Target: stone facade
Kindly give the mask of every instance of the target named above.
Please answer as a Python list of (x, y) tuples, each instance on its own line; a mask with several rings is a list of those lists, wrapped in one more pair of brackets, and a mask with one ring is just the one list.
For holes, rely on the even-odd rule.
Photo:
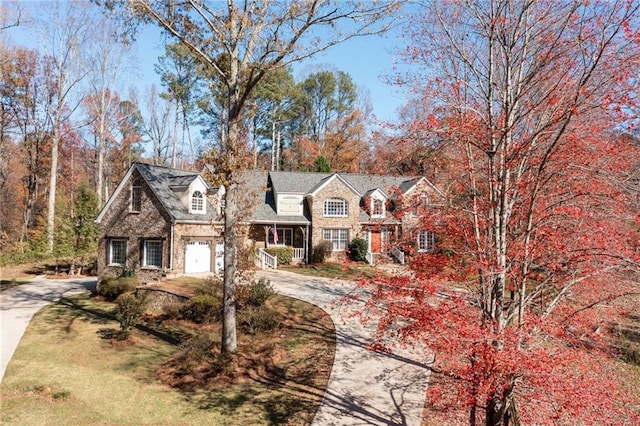
[[(168, 275), (179, 275), (185, 272), (185, 256), (187, 243), (191, 241), (206, 241), (211, 249), (211, 273), (215, 264), (215, 249), (217, 244), (222, 242), (222, 225), (218, 220), (220, 216), (217, 210), (218, 201), (215, 195), (208, 197), (203, 214), (192, 214), (189, 193), (197, 191), (207, 191), (206, 187), (198, 173), (178, 170), (157, 166), (135, 164), (120, 183), (99, 215), (97, 220), (100, 225), (98, 248), (98, 277), (120, 276), (124, 273), (134, 273), (145, 283), (156, 281)], [(112, 244), (115, 241), (120, 243), (125, 240), (124, 248), (126, 260), (124, 264), (113, 263)], [(139, 189), (139, 205), (133, 206), (132, 197), (134, 183)], [(159, 242), (161, 246), (161, 259), (156, 255)], [(150, 260), (153, 266), (146, 266), (145, 258)], [(145, 257), (145, 245), (149, 251)]]
[(185, 258), (186, 246), (189, 241), (204, 241), (208, 242), (211, 248), (211, 265), (214, 265), (215, 257), (215, 248), (217, 243), (223, 243), (222, 232), (222, 224), (174, 224), (173, 240), (174, 250), (172, 262), (172, 270), (183, 272), (185, 269)]
[[(357, 237), (361, 237), (360, 233), (361, 229), (359, 222), (360, 214), (360, 196), (347, 186), (343, 181), (336, 177), (330, 180), (326, 185), (322, 187), (311, 196), (308, 197), (309, 208), (313, 219), (311, 230), (311, 247), (316, 247), (323, 238), (323, 231), (326, 229), (348, 229), (348, 242)], [(332, 198), (346, 200), (348, 208), (348, 215), (345, 217), (329, 216), (324, 216), (324, 201)]]
[[(123, 268), (129, 271), (135, 271), (144, 283), (161, 278), (169, 264), (169, 255), (170, 246), (168, 237), (170, 233), (170, 220), (164, 211), (159, 205), (158, 201), (145, 181), (134, 171), (131, 182), (137, 178), (141, 186), (141, 207), (139, 212), (131, 212), (131, 184), (129, 183), (125, 190), (121, 191), (113, 201), (110, 209), (106, 212), (101, 224), (98, 245), (98, 276), (118, 276), (123, 272)], [(142, 249), (144, 241), (151, 239), (162, 241), (162, 262), (163, 268), (142, 268)], [(110, 242), (114, 239), (126, 239), (126, 247), (127, 261), (125, 266), (109, 264), (109, 254)]]

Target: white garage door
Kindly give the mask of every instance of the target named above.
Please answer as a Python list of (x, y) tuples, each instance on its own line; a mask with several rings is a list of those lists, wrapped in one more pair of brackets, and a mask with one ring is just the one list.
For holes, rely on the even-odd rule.
[(186, 246), (185, 255), (185, 273), (211, 272), (211, 248), (208, 242), (204, 241), (189, 241)]

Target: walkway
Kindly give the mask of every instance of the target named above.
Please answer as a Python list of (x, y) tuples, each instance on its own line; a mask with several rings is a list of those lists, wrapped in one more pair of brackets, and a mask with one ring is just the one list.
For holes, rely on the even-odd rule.
[(0, 292), (0, 381), (2, 380), (8, 364), (24, 333), (33, 315), (43, 307), (64, 297), (85, 292), (96, 287), (96, 278), (53, 280), (48, 280), (42, 277), (38, 277), (32, 281)]
[(361, 307), (356, 305), (340, 306), (335, 303), (353, 289), (352, 285), (344, 281), (308, 277), (283, 271), (259, 271), (258, 276), (268, 278), (278, 293), (318, 305), (330, 315), (336, 328), (337, 340), (335, 359), (328, 386), (321, 406), (312, 424), (320, 426), (337, 425), (420, 425), (424, 403), (429, 371), (428, 366), (418, 361), (419, 357), (407, 351), (397, 351), (392, 354), (375, 352), (368, 349), (368, 345), (373, 343), (374, 323), (364, 327), (358, 319), (351, 317), (349, 313)]

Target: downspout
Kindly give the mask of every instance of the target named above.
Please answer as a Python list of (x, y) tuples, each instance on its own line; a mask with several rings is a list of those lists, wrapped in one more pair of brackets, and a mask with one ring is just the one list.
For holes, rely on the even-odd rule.
[(169, 264), (169, 270), (173, 272), (173, 266), (174, 246), (174, 224), (172, 221), (170, 231), (170, 243)]

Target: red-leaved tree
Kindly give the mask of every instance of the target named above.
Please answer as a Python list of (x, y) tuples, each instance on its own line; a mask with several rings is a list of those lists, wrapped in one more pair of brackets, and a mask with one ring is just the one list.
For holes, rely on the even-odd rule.
[(638, 66), (638, 2), (493, 0), (485, 2), (449, 1), (425, 1), (414, 17), (409, 57), (421, 70), (410, 80), (420, 99), (429, 99), (430, 113), (411, 123), (413, 131), (419, 126), (434, 139), (447, 155), (449, 175), (436, 177), (449, 198), (444, 206), (423, 211), (421, 227), (439, 235), (435, 251), (413, 256), (414, 278), (377, 278), (360, 283), (373, 291), (367, 306), (381, 315), (380, 333), (427, 344), (427, 356), (434, 355), (434, 369), (445, 379), (444, 386), (432, 385), (429, 390), (437, 405), (467, 408), (470, 425), (483, 418), (486, 425), (527, 424), (631, 424), (638, 421), (637, 395), (627, 395), (603, 361), (611, 352), (605, 333), (625, 297), (638, 294), (638, 217), (624, 182), (640, 153), (628, 138), (619, 137), (633, 98), (633, 78)]

